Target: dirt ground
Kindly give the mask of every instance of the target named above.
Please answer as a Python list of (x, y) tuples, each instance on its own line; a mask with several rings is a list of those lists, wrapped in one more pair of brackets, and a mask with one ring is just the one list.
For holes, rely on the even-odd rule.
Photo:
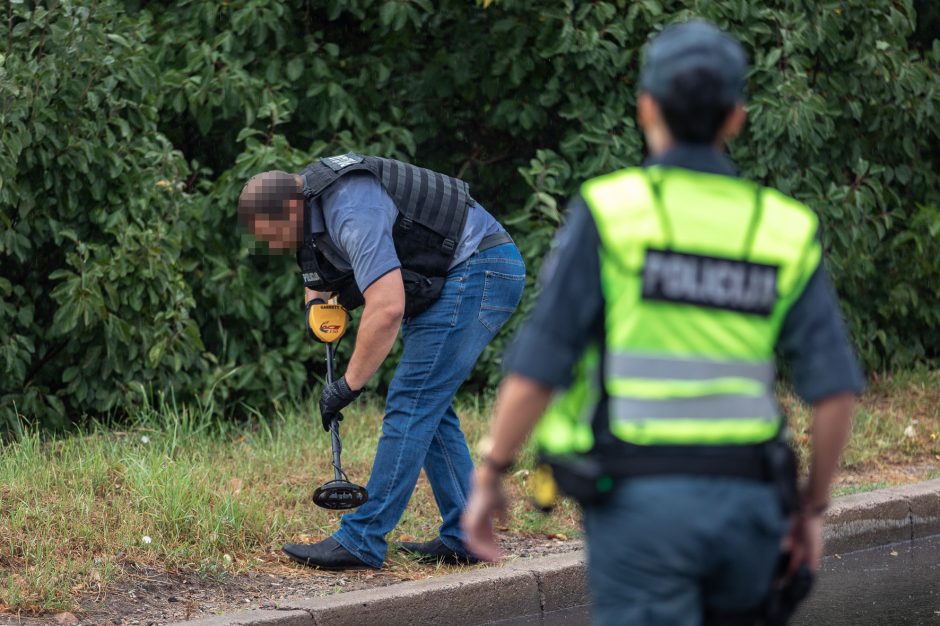
[[(94, 626), (152, 626), (209, 616), (238, 609), (271, 608), (280, 600), (287, 598), (312, 598), (335, 593), (385, 586), (409, 580), (452, 574), (469, 568), (462, 567), (421, 565), (399, 555), (392, 557), (382, 570), (372, 571), (327, 572), (297, 565), (279, 553), (272, 553), (270, 563), (254, 573), (229, 576), (220, 580), (206, 579), (191, 575), (176, 575), (131, 565), (125, 568), (124, 575), (104, 593), (83, 597), (80, 611), (36, 616), (0, 613), (0, 624), (7, 625), (35, 626), (48, 624)], [(524, 536), (504, 534), (499, 538), (509, 560), (513, 560), (568, 552), (581, 548), (581, 542), (562, 536)]]
[(833, 485), (834, 495), (837, 496), (858, 491), (863, 491), (927, 480), (937, 477), (940, 472), (940, 459), (910, 465), (894, 464), (880, 464), (856, 468), (852, 471), (843, 471), (838, 475)]

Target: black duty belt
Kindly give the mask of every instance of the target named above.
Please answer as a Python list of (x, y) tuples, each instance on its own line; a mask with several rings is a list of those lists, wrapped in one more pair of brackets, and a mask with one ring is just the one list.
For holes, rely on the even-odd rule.
[(755, 445), (698, 447), (660, 446), (650, 448), (628, 445), (621, 449), (621, 455), (574, 455), (558, 456), (542, 455), (542, 460), (551, 466), (554, 479), (560, 490), (584, 505), (602, 505), (616, 482), (640, 477), (676, 475), (738, 478), (773, 485), (778, 493), (782, 512), (787, 515), (798, 507), (796, 484), (796, 459), (790, 446), (780, 438), (764, 443)]
[(692, 453), (674, 447), (670, 449), (639, 449), (628, 455), (618, 458), (605, 458), (602, 463), (603, 469), (613, 477), (622, 478), (661, 475), (689, 475), (733, 477), (763, 482), (775, 482), (779, 475), (778, 461), (775, 457), (786, 444), (775, 441), (754, 445), (730, 446), (716, 446), (706, 452), (701, 447)]
[(494, 233), (483, 238), (476, 251), (482, 251), (506, 243), (512, 243), (513, 241), (509, 234), (504, 230), (499, 231), (501, 232)]
[(663, 475), (688, 475), (734, 477), (762, 482), (772, 482), (774, 478), (769, 471), (763, 458), (728, 458), (694, 457), (679, 459), (661, 458), (633, 458), (606, 462), (604, 466), (612, 476), (621, 478)]

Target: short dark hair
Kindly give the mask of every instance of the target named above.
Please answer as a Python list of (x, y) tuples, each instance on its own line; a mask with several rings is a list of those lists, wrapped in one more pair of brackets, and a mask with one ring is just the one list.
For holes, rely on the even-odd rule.
[(256, 216), (260, 215), (279, 220), (286, 218), (288, 209), (287, 205), (288, 201), (303, 198), (302, 191), (294, 175), (283, 171), (268, 171), (254, 176), (247, 181), (240, 194), (238, 204), (238, 212), (239, 218), (243, 225), (250, 226)]
[(726, 90), (722, 86), (721, 78), (711, 69), (698, 67), (675, 75), (671, 80), (670, 97), (657, 102), (672, 136), (676, 141), (686, 143), (713, 143), (735, 105), (734, 99), (728, 97)]

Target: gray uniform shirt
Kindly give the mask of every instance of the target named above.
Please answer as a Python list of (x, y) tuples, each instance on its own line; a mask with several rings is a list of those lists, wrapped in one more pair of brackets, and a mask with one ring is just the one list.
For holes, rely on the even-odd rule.
[[(320, 199), (326, 232), (343, 257), (337, 269), (344, 270), (352, 269), (358, 288), (363, 292), (376, 280), (390, 271), (402, 267), (394, 246), (392, 235), (398, 212), (393, 200), (377, 178), (368, 172), (358, 172), (342, 177), (325, 190)], [(450, 268), (468, 259), (486, 236), (500, 232), (504, 229), (484, 208), (474, 201), (469, 209), (464, 229), (457, 246)]]
[[(555, 388), (565, 387), (570, 384), (575, 366), (589, 343), (603, 341), (604, 317), (605, 310), (600, 281), (599, 236), (593, 217), (582, 199), (578, 196), (570, 205), (567, 223), (557, 235), (554, 249), (542, 268), (542, 291), (531, 315), (511, 345), (504, 363), (505, 369)], [(861, 393), (864, 385), (862, 373), (849, 341), (835, 293), (821, 263), (784, 320), (777, 347), (790, 366), (794, 387), (800, 397), (811, 403), (841, 392)], [(656, 159), (650, 159), (646, 165), (663, 165), (734, 177), (737, 171), (729, 160), (717, 151), (705, 146), (681, 146)]]

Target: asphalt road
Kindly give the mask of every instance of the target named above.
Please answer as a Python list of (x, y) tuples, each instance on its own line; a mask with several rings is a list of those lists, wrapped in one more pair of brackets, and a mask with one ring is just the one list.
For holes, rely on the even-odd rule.
[[(906, 542), (825, 558), (813, 594), (791, 622), (792, 626), (940, 626), (940, 535), (911, 542)], [(581, 606), (545, 614), (543, 622), (538, 616), (495, 622), (493, 626), (585, 626), (589, 624), (589, 606)]]
[(837, 626), (940, 626), (940, 535), (911, 542), (905, 542), (826, 558), (816, 589), (792, 622), (793, 626), (814, 626), (823, 624)]

